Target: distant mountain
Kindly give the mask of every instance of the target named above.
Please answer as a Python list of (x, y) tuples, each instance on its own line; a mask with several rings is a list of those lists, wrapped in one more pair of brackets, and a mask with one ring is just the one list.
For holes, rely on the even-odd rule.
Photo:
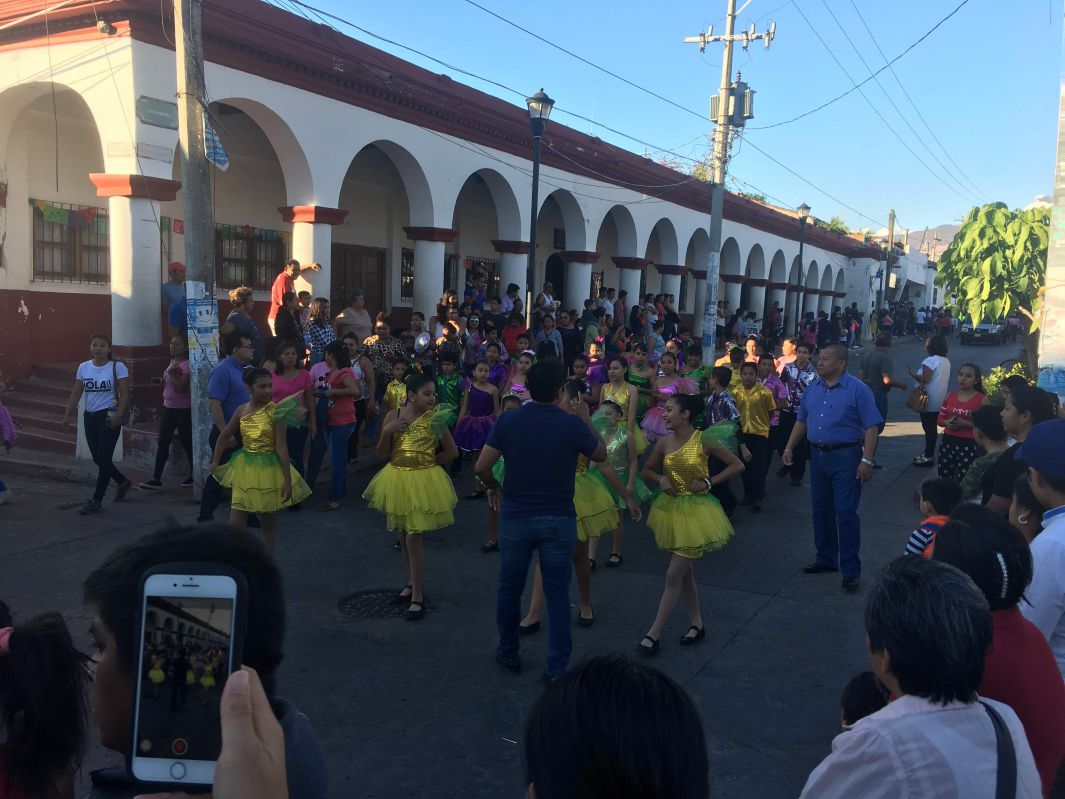
[(929, 247), (934, 243), (934, 248), (932, 260), (937, 261), (960, 230), (960, 224), (947, 224), (930, 228), (926, 231), (911, 231), (909, 239), (910, 245), (919, 249), (925, 253), (929, 253)]

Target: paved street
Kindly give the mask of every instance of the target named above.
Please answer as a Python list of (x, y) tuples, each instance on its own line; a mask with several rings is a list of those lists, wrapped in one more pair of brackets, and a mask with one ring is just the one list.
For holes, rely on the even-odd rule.
[[(347, 506), (340, 513), (319, 514), (314, 500), (299, 514), (282, 514), (279, 559), (285, 574), (289, 605), (287, 655), (280, 679), (281, 690), (311, 717), (328, 751), (333, 797), (519, 797), (524, 791), (520, 744), (526, 712), (539, 691), (546, 633), (523, 640), (526, 671), (516, 678), (493, 663), (496, 556), (478, 551), (485, 537), (486, 503), (460, 500), (455, 527), (427, 539), (429, 614), (417, 625), (398, 618), (356, 621), (340, 613), (338, 599), (365, 589), (397, 590), (406, 580), (381, 517), (366, 510), (358, 497), (371, 475), (362, 471), (349, 480)], [(839, 730), (839, 694), (847, 679), (866, 666), (861, 611), (865, 592), (844, 595), (837, 575), (805, 576), (799, 570), (813, 555), (807, 490), (775, 478), (770, 472), (770, 495), (760, 515), (741, 510), (735, 520), (738, 535), (726, 549), (703, 558), (696, 567), (708, 631), (703, 645), (681, 648), (675, 642), (688, 626), (681, 606), (666, 632), (656, 666), (685, 685), (699, 704), (710, 740), (715, 797), (794, 797)], [(95, 517), (79, 517), (74, 510), (90, 492), (87, 483), (44, 469), (0, 458), (0, 474), (15, 494), (14, 502), (0, 509), (0, 552), (5, 574), (0, 594), (21, 615), (54, 608), (66, 614), (78, 639), (86, 644), (89, 619), (80, 602), (80, 581), (107, 551), (155, 528), (168, 517), (191, 523), (197, 507), (175, 486), (161, 495), (134, 491), (127, 502)], [(598, 568), (593, 577), (595, 627), (574, 630), (575, 658), (616, 650), (632, 653), (655, 613), (668, 555), (656, 550), (647, 528), (630, 524), (621, 569)], [(863, 505), (863, 554), (865, 582), (901, 550), (917, 516), (912, 490), (927, 474), (908, 463), (919, 448), (919, 425), (904, 405), (904, 392), (896, 392), (878, 458), (884, 466), (867, 487)], [(963, 347), (951, 339), (951, 364), (973, 360), (986, 370), (1016, 353), (1019, 346)], [(894, 347), (896, 375), (920, 363), (919, 343), (909, 337)], [(472, 469), (468, 464), (457, 486), (460, 496), (472, 487)], [(87, 763), (96, 767), (108, 758), (95, 744)]]

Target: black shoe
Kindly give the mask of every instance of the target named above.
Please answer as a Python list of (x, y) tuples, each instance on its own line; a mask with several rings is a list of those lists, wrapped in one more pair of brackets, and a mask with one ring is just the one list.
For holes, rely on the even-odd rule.
[(595, 620), (594, 613), (591, 617), (585, 618), (579, 614), (577, 618), (577, 622), (578, 626), (586, 628), (593, 626)]
[(791, 467), (786, 466), (782, 466), (781, 468), (777, 470), (776, 475), (779, 478), (785, 477), (789, 472)]
[(201, 514), (196, 518), (196, 523), (208, 523), (213, 521), (213, 515)]
[[(679, 643), (683, 646), (690, 646), (705, 638), (705, 627), (698, 627), (692, 624), (684, 636), (681, 637)], [(696, 635), (689, 635), (692, 631), (696, 631)]]
[(152, 479), (140, 483), (138, 487), (142, 490), (154, 491), (158, 491), (162, 489), (161, 481), (157, 479)]
[(133, 486), (132, 482), (127, 479), (127, 480), (117, 486), (113, 501), (117, 503), (123, 501)]
[(624, 562), (621, 553), (612, 553), (609, 557), (606, 563), (607, 567), (615, 568), (619, 566)]
[(425, 601), (423, 596), (423, 601), (411, 600), (405, 615), (405, 619), (412, 621), (420, 620), (425, 615)]
[(499, 548), (498, 546), (498, 542), (493, 541), (489, 541), (481, 546), (481, 552), (487, 554), (497, 552)]
[(102, 502), (90, 498), (78, 511), (80, 515), (90, 515), (98, 513), (102, 511)]
[(510, 655), (497, 652), (495, 658), (497, 663), (511, 673), (518, 674), (521, 672), (521, 662), (520, 657), (516, 654)]
[(860, 579), (856, 576), (845, 576), (842, 581), (842, 588), (849, 592), (857, 591), (860, 587)]
[(190, 488), (194, 486), (194, 482), (193, 477), (189, 476), (180, 483), (180, 487), (185, 488)]
[(529, 625), (523, 625), (519, 624), (518, 629), (519, 635), (531, 635), (537, 632), (541, 629), (541, 621), (537, 621)]
[(593, 558), (589, 558), (590, 567), (590, 571), (595, 571), (596, 569), (596, 560)]
[(838, 568), (816, 561), (815, 561), (802, 568), (803, 573), (808, 574), (813, 574), (833, 572), (837, 572)]
[[(653, 638), (646, 634), (641, 640), (637, 647), (638, 652), (645, 656), (651, 656), (657, 654), (660, 648), (660, 643), (658, 639)], [(652, 645), (649, 647), (643, 645), (643, 641), (650, 641)]]
[(406, 604), (410, 604), (412, 593), (401, 593), (404, 591), (408, 591), (412, 589), (412, 585), (408, 584), (404, 586), (401, 592), (396, 594), (394, 598), (395, 603), (399, 605)]

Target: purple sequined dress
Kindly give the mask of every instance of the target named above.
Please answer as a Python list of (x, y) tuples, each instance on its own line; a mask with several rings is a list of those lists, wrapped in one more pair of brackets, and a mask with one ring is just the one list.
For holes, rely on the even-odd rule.
[(464, 451), (478, 451), (483, 448), (495, 419), (493, 398), (490, 394), (471, 385), (469, 389), (469, 395), (467, 403), (467, 415), (460, 419), (455, 426), (453, 436), (458, 448)]

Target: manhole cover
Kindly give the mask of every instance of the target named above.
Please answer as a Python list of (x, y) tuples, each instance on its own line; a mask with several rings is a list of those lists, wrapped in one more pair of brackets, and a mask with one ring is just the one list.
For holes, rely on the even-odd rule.
[(408, 603), (396, 603), (395, 598), (397, 593), (395, 589), (371, 589), (357, 592), (343, 596), (338, 602), (338, 608), (344, 614), (354, 619), (365, 620), (397, 618), (403, 616), (408, 607)]

